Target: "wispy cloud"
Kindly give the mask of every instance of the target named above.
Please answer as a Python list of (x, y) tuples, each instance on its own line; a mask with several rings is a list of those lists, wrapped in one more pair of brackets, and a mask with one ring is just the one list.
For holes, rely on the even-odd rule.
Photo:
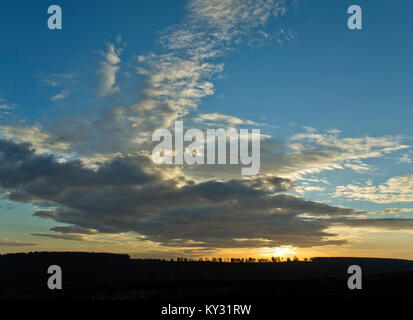
[(16, 108), (16, 105), (8, 102), (6, 99), (0, 96), (0, 117), (5, 116), (6, 116), (10, 115), (11, 111), (12, 110)]
[(79, 77), (79, 73), (73, 72), (68, 72), (66, 73), (54, 73), (50, 74), (42, 73), (37, 76), (39, 80), (41, 86), (50, 87), (54, 91), (59, 91), (51, 97), (49, 101), (55, 102), (59, 102), (69, 97), (74, 87), (78, 77)]
[[(191, 112), (197, 109), (202, 99), (215, 93), (214, 80), (219, 77), (224, 69), (222, 58), (246, 38), (250, 39), (259, 33), (271, 17), (278, 17), (286, 12), (288, 6), (284, 1), (262, 0), (254, 1), (240, 0), (230, 1), (190, 1), (187, 7), (187, 13), (183, 22), (163, 31), (160, 37), (161, 49), (156, 53), (142, 54), (136, 57), (136, 71), (145, 77), (145, 84), (141, 91), (141, 99), (129, 106), (116, 106), (102, 113), (84, 114), (80, 117), (67, 118), (55, 126), (44, 130), (66, 142), (71, 146), (73, 152), (84, 158), (91, 155), (122, 152), (126, 153), (151, 147), (151, 136), (156, 128), (169, 128), (175, 120), (184, 118)], [(102, 52), (103, 60), (98, 71), (100, 77), (99, 94), (104, 97), (119, 91), (118, 74), (120, 69), (122, 48), (119, 49), (121, 38), (115, 44), (109, 43), (106, 51)], [(62, 77), (51, 75), (43, 78), (43, 82), (54, 88), (60, 89), (52, 98), (56, 101), (61, 101), (71, 89), (61, 85)], [(220, 116), (220, 121), (239, 122), (236, 117)], [(250, 124), (249, 120), (241, 120)]]
[(38, 243), (24, 242), (16, 240), (0, 239), (0, 247), (21, 247), (32, 246), (36, 246), (37, 244)]
[(39, 237), (43, 237), (55, 239), (60, 240), (77, 241), (91, 243), (95, 243), (114, 244), (121, 244), (118, 242), (99, 239), (97, 239), (92, 236), (80, 234), (63, 233), (57, 232), (55, 233), (31, 233), (30, 235)]
[(15, 106), (14, 105), (8, 104), (2, 103), (4, 104), (0, 104), (0, 110), (11, 110), (15, 108)]
[(121, 63), (120, 54), (121, 56), (122, 49), (116, 48), (114, 44), (109, 43), (107, 46), (107, 51), (102, 53), (104, 59), (101, 63), (100, 70), (97, 72), (100, 76), (100, 81), (99, 94), (103, 97), (110, 95), (118, 91), (119, 87), (116, 82), (116, 75), (120, 68), (119, 64)]
[(289, 139), (289, 146), (294, 152), (286, 155), (286, 157), (295, 161), (289, 161), (299, 165), (301, 169), (297, 168), (297, 173), (306, 173), (319, 172), (324, 170), (328, 170), (348, 168), (358, 172), (370, 170), (370, 166), (362, 161), (372, 158), (379, 158), (391, 153), (410, 148), (410, 146), (403, 143), (403, 138), (398, 136), (393, 136), (373, 137), (367, 136), (354, 138), (350, 137), (343, 137), (339, 131), (331, 131), (324, 133), (318, 133), (314, 128), (304, 133), (296, 134)]
[(147, 85), (143, 92), (145, 98), (128, 110), (131, 115), (128, 119), (132, 121), (137, 134), (144, 140), (153, 129), (170, 127), (176, 119), (184, 117), (190, 112), (197, 109), (198, 105), (202, 99), (215, 93), (213, 81), (224, 69), (224, 64), (218, 59), (228, 53), (231, 48), (242, 42), (245, 36), (254, 37), (265, 25), (270, 18), (285, 13), (287, 6), (283, 1), (268, 1), (264, 0), (252, 1), (243, 0), (221, 1), (200, 1), (196, 0), (189, 2), (187, 7), (188, 13), (185, 20), (182, 24), (167, 29), (161, 36), (161, 42), (164, 52), (159, 54), (140, 55), (138, 59), (139, 63), (138, 72), (147, 78)]
[(263, 125), (253, 121), (241, 119), (237, 117), (214, 112), (215, 113), (202, 113), (192, 119), (195, 122), (218, 126), (219, 125), (223, 125), (223, 124), (227, 126), (236, 127), (242, 125), (251, 125), (249, 126), (256, 125), (254, 126)]
[(65, 90), (64, 90), (59, 93), (51, 97), (51, 101), (55, 102), (60, 101), (64, 99), (69, 95), (69, 91)]
[(398, 160), (399, 163), (411, 163), (411, 159), (409, 155), (407, 154), (403, 154)]
[(409, 213), (413, 212), (413, 208), (387, 208), (384, 210), (373, 212), (371, 213), (373, 214), (390, 215), (398, 214)]
[[(388, 155), (411, 147), (404, 143), (403, 137), (394, 136), (372, 137), (366, 136), (353, 138), (335, 130), (326, 132), (318, 132), (313, 128), (306, 128), (305, 132), (296, 134), (281, 141), (274, 138), (266, 139), (262, 140), (261, 149), (261, 165), (260, 172), (266, 174), (272, 174), (293, 179), (306, 179), (309, 175), (329, 171), (348, 169), (360, 173), (364, 173), (374, 171), (368, 161), (372, 159), (383, 158)], [(199, 167), (196, 172), (188, 172), (188, 174), (197, 174), (201, 176), (209, 175), (224, 178), (228, 178), (235, 177), (240, 169), (236, 166), (227, 166), (224, 168), (217, 166), (215, 168), (205, 167)]]
[(376, 186), (370, 181), (363, 184), (349, 184), (345, 186), (339, 186), (336, 188), (335, 197), (343, 197), (358, 200), (380, 203), (413, 202), (413, 175), (409, 173), (409, 175), (394, 177), (381, 184)]

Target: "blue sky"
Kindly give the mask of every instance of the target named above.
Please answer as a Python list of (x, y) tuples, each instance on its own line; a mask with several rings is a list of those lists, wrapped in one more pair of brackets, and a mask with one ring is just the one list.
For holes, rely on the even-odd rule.
[[(54, 154), (57, 168), (78, 158), (89, 171), (114, 164), (116, 157), (130, 157), (131, 153), (148, 151), (148, 138), (154, 130), (178, 119), (201, 128), (233, 125), (260, 128), (265, 135), (260, 176), (255, 178), (268, 187), (268, 177), (278, 177), (294, 184), (285, 190), (274, 186), (277, 196), (290, 195), (307, 205), (320, 202), (335, 208), (354, 210), (344, 222), (330, 216), (331, 223), (321, 226), (306, 216), (324, 216), (324, 209), (302, 210), (293, 218), (309, 225), (320, 238), (316, 240), (298, 227), (288, 232), (300, 235), (298, 240), (289, 242), (291, 235), (270, 238), (273, 247), (292, 246), (297, 254), (346, 254), (387, 255), (392, 252), (399, 256), (413, 258), (406, 245), (411, 229), (410, 217), (413, 209), (412, 142), (413, 94), (411, 76), (413, 72), (413, 42), (411, 38), (413, 5), (410, 1), (357, 1), (363, 11), (363, 30), (349, 30), (347, 9), (354, 1), (258, 1), (252, 4), (242, 0), (215, 1), (59, 1), (63, 14), (63, 30), (48, 30), (47, 25), (49, 1), (17, 1), (0, 4), (1, 71), (0, 81), (0, 138), (17, 143), (27, 142), (36, 150), (32, 160), (38, 164), (46, 154)], [(75, 201), (33, 190), (28, 181), (11, 185), (0, 179), (2, 196), (0, 211), (0, 251), (81, 248), (95, 250), (109, 244), (113, 250), (138, 254), (172, 255), (190, 246), (195, 255), (213, 250), (238, 254), (240, 234), (235, 234), (231, 240), (217, 236), (219, 227), (201, 236), (187, 235), (177, 228), (175, 236), (142, 220), (141, 203), (112, 228), (109, 222), (124, 210), (122, 202), (116, 207), (119, 195), (113, 195), (113, 211), (100, 221), (89, 205), (75, 206)], [(234, 178), (243, 186), (238, 168), (166, 168), (162, 174), (178, 181), (193, 180), (199, 188), (209, 181), (221, 181), (230, 191)], [(165, 207), (146, 204), (153, 220), (178, 224), (177, 210), (192, 212), (193, 226), (201, 224), (196, 215), (197, 210), (217, 213), (207, 196), (202, 210), (186, 200), (175, 204), (169, 216), (164, 216)], [(389, 251), (379, 251), (371, 240), (378, 232), (383, 242), (393, 231), (399, 234)], [(252, 240), (268, 235), (271, 231), (254, 234), (252, 227), (244, 233), (251, 243), (242, 250), (261, 250), (262, 246)], [(36, 184), (53, 176), (33, 167)], [(52, 215), (32, 214), (42, 210), (58, 210)], [(230, 233), (238, 218), (235, 214), (233, 224), (227, 227)], [(204, 120), (208, 115), (214, 117), (213, 124)], [(275, 233), (277, 223), (288, 223), (273, 219)], [(181, 235), (186, 242), (174, 243)], [(287, 205), (285, 212), (296, 212)], [(73, 186), (68, 186), (66, 192), (73, 192)], [(357, 220), (367, 220), (363, 226)], [(144, 242), (135, 237), (146, 237)]]

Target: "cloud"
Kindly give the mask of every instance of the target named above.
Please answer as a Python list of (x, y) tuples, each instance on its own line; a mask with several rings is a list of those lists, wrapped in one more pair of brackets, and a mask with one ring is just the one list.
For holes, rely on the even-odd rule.
[(302, 185), (295, 188), (295, 191), (301, 194), (307, 192), (314, 192), (312, 191), (320, 192), (325, 191), (325, 188), (323, 187), (310, 185), (307, 183), (303, 182)]
[[(368, 171), (370, 167), (362, 161), (371, 158), (378, 158), (397, 151), (409, 148), (409, 146), (402, 143), (402, 138), (390, 136), (378, 137), (373, 137), (367, 136), (354, 138), (344, 137), (340, 137), (339, 132), (330, 130), (326, 133), (319, 133), (311, 127), (311, 131), (296, 134), (289, 139), (287, 146), (291, 149), (283, 154), (280, 164), (285, 166), (276, 171), (280, 174), (287, 173), (298, 175), (322, 172), (320, 171), (348, 168), (358, 172)], [(284, 165), (287, 161), (289, 165)]]
[(408, 213), (413, 212), (413, 208), (387, 208), (384, 210), (373, 212), (371, 213), (376, 214), (389, 215), (393, 214)]
[(93, 242), (95, 241), (88, 240), (85, 236), (81, 235), (73, 234), (62, 234), (56, 233), (58, 234), (37, 233), (32, 233), (29, 235), (41, 237), (45, 237), (62, 240), (80, 241), (87, 242)]
[(1, 97), (0, 98), (0, 117), (5, 117), (11, 114), (11, 110), (15, 109), (17, 105), (9, 103), (7, 100)]
[(76, 72), (68, 72), (66, 73), (58, 73), (46, 74), (42, 73), (37, 76), (40, 82), (40, 85), (52, 88), (54, 90), (60, 90), (49, 99), (53, 102), (58, 102), (63, 100), (67, 98), (75, 87), (80, 74)]
[(389, 179), (385, 182), (377, 186), (376, 186), (370, 181), (364, 184), (349, 184), (345, 186), (337, 186), (336, 188), (335, 197), (343, 197), (358, 200), (382, 203), (413, 202), (413, 174), (403, 176), (395, 177)]
[(62, 91), (55, 95), (51, 97), (51, 101), (56, 102), (60, 101), (64, 99), (69, 95), (69, 91), (65, 90)]
[(35, 126), (11, 125), (0, 125), (0, 138), (13, 140), (19, 142), (28, 143), (34, 147), (38, 153), (45, 153), (54, 152), (60, 154), (66, 154), (66, 152), (70, 147), (68, 143), (61, 141), (56, 137), (49, 133), (44, 132), (43, 128), (39, 126)]
[(274, 1), (258, 0), (253, 2), (245, 0), (217, 0), (207, 1), (195, 0), (188, 4), (191, 19), (197, 23), (201, 24), (219, 32), (216, 36), (220, 41), (226, 41), (241, 35), (248, 33), (255, 28), (264, 26), (271, 16), (278, 16), (286, 13), (287, 7), (284, 1)]
[(14, 109), (15, 106), (14, 105), (4, 104), (0, 104), (0, 110), (10, 110)]
[[(328, 238), (335, 235), (324, 231), (329, 225), (328, 219), (308, 219), (300, 216), (304, 214), (335, 217), (359, 214), (353, 209), (330, 206), (319, 202), (309, 201), (283, 193), (295, 187), (292, 181), (274, 176), (263, 176), (219, 182), (214, 180), (198, 183), (179, 176), (166, 178), (147, 157), (135, 155), (121, 157), (105, 162), (96, 170), (85, 168), (80, 161), (57, 162), (52, 155), (38, 155), (27, 145), (0, 140), (0, 187), (8, 190), (7, 199), (19, 202), (26, 202), (36, 204), (49, 203), (51, 208), (37, 210), (35, 216), (52, 220), (70, 226), (53, 228), (54, 233), (36, 235), (63, 239), (82, 240), (93, 240), (86, 236), (93, 229), (100, 233), (111, 234), (131, 232), (144, 235), (145, 239), (165, 246), (188, 247), (260, 247), (264, 238), (268, 246), (292, 245), (302, 247), (343, 243)], [(240, 238), (249, 240), (239, 242)]]
[[(120, 152), (125, 154), (138, 150), (151, 150), (151, 135), (157, 128), (168, 128), (178, 119), (183, 119), (191, 112), (196, 110), (202, 99), (215, 93), (214, 81), (221, 76), (224, 69), (221, 59), (244, 40), (256, 36), (264, 27), (271, 17), (278, 17), (286, 12), (288, 6), (284, 1), (262, 0), (254, 1), (240, 0), (230, 1), (190, 1), (182, 23), (166, 29), (160, 33), (160, 50), (156, 53), (142, 54), (136, 57), (136, 71), (144, 77), (144, 85), (141, 90), (140, 99), (131, 105), (121, 105), (98, 112), (94, 108), (93, 112), (84, 111), (81, 116), (67, 117), (43, 130), (70, 146), (72, 152), (83, 158)], [(102, 52), (103, 58), (98, 72), (100, 77), (99, 92), (101, 96), (107, 96), (119, 90), (117, 78), (121, 62), (120, 56), (123, 51), (115, 44), (109, 43), (106, 51)], [(56, 74), (42, 77), (44, 83), (55, 88), (62, 87), (55, 95), (55, 99), (61, 98), (62, 91), (67, 90), (72, 93), (71, 89), (64, 85), (63, 75)], [(228, 121), (237, 121), (235, 117), (227, 116)]]
[[(50, 219), (65, 225), (52, 228), (50, 233), (34, 234), (42, 237), (81, 241), (94, 241), (95, 234), (115, 234), (130, 232), (142, 235), (149, 241), (171, 247), (190, 247), (199, 250), (214, 248), (253, 247), (290, 245), (304, 247), (333, 244), (341, 244), (345, 242), (326, 230), (334, 224), (341, 224), (385, 227), (387, 222), (390, 228), (403, 227), (402, 219), (382, 222), (361, 218), (368, 213), (348, 208), (338, 207), (285, 194), (290, 191), (322, 191), (322, 187), (303, 185), (300, 190), (292, 180), (326, 170), (347, 169), (362, 172), (372, 169), (364, 161), (408, 148), (399, 137), (366, 137), (356, 138), (342, 137), (341, 132), (333, 129), (321, 134), (311, 127), (285, 141), (265, 139), (262, 146), (261, 176), (239, 179), (239, 168), (224, 166), (198, 166), (195, 171), (187, 167), (175, 168), (155, 167), (147, 156), (151, 146), (150, 138), (155, 128), (169, 128), (175, 120), (184, 118), (196, 110), (202, 99), (215, 93), (214, 81), (222, 75), (225, 66), (220, 59), (240, 43), (257, 35), (267, 37), (262, 29), (272, 16), (278, 17), (288, 11), (284, 1), (213, 0), (209, 1), (194, 1), (188, 3), (186, 16), (182, 23), (167, 29), (161, 33), (159, 52), (138, 56), (136, 60), (138, 73), (144, 77), (145, 85), (140, 93), (141, 99), (129, 106), (117, 106), (99, 113), (85, 113), (72, 119), (62, 119), (53, 127), (0, 125), (0, 136), (14, 141), (0, 140), (0, 187), (8, 191), (3, 197), (16, 202), (30, 203), (37, 206), (35, 217)], [(105, 97), (120, 90), (117, 77), (120, 69), (122, 49), (109, 43), (100, 66), (100, 95)], [(236, 125), (260, 125), (252, 121), (218, 113), (201, 114), (193, 120), (205, 123), (220, 123)], [(65, 91), (60, 78), (51, 76), (47, 81), (48, 86)], [(401, 191), (396, 180), (385, 186)], [(279, 33), (286, 39), (294, 39), (283, 29)], [(66, 155), (64, 162), (55, 158), (60, 155)], [(204, 175), (202, 180), (196, 179), (196, 175)], [(58, 91), (56, 100), (63, 99)]]
[(328, 150), (346, 151), (342, 160), (358, 160), (373, 157), (379, 157), (389, 153), (409, 148), (409, 146), (400, 144), (401, 137), (394, 137), (390, 136), (380, 137), (369, 137), (369, 136), (358, 138), (340, 138), (338, 134), (329, 132), (325, 134), (314, 132), (296, 134), (289, 139), (293, 142), (298, 142), (292, 146), (298, 150), (305, 148), (308, 149), (309, 146), (314, 145), (320, 146)]
[(119, 90), (119, 86), (116, 83), (116, 75), (120, 68), (119, 65), (121, 61), (120, 57), (122, 50), (117, 48), (112, 44), (109, 43), (107, 50), (104, 54), (103, 52), (104, 59), (101, 63), (100, 69), (98, 73), (99, 73), (100, 77), (100, 85), (99, 92), (102, 97), (113, 94)]
[(218, 126), (223, 124), (227, 126), (234, 127), (236, 127), (242, 125), (256, 126), (261, 125), (253, 121), (249, 120), (244, 120), (234, 116), (226, 115), (214, 112), (215, 113), (207, 113), (209, 114), (202, 113), (192, 119), (195, 122)]
[(0, 240), (0, 247), (19, 247), (34, 246), (39, 245), (36, 243), (24, 242), (15, 240), (1, 239)]
[(353, 160), (353, 163), (345, 163), (344, 166), (345, 168), (349, 168), (357, 172), (362, 172), (369, 171), (370, 169), (370, 167), (366, 164), (359, 160)]
[(401, 156), (398, 161), (400, 163), (411, 163), (411, 160), (408, 154), (405, 154)]
[[(349, 169), (361, 174), (374, 169), (366, 163), (367, 160), (384, 157), (392, 153), (410, 148), (410, 146), (403, 143), (402, 137), (394, 136), (372, 137), (368, 136), (352, 138), (344, 136), (344, 134), (337, 131), (331, 131), (324, 133), (319, 133), (315, 128), (305, 128), (305, 132), (296, 134), (284, 140), (279, 140), (267, 137), (261, 140), (261, 163), (260, 172), (264, 174), (272, 174), (287, 178), (305, 180), (307, 175), (316, 174), (325, 171), (342, 170)], [(219, 176), (224, 179), (235, 177), (239, 174), (239, 166), (199, 166), (194, 170), (188, 169), (183, 171), (189, 175), (202, 177), (213, 176)]]
[(53, 87), (62, 87), (69, 85), (77, 76), (78, 78), (78, 74), (74, 72), (69, 72), (65, 73), (57, 73), (47, 74), (41, 73), (36, 77), (40, 80), (40, 84), (44, 86)]
[[(35, 235), (51, 238), (82, 241), (101, 241), (90, 237), (100, 234), (118, 234), (130, 232), (143, 235), (145, 240), (168, 247), (219, 248), (245, 248), (262, 247), (264, 241), (266, 246), (280, 246), (287, 245), (306, 247), (345, 243), (345, 239), (336, 239), (336, 234), (327, 231), (332, 225), (343, 224), (351, 227), (366, 226), (385, 228), (388, 221), (390, 229), (403, 226), (403, 219), (377, 222), (373, 219), (363, 219), (367, 212), (347, 208), (331, 206), (317, 201), (310, 201), (284, 193), (297, 188), (292, 180), (271, 175), (262, 175), (240, 179), (231, 179), (222, 181), (212, 180), (197, 182), (179, 173), (170, 175), (153, 164), (148, 156), (143, 153), (120, 155), (112, 159), (105, 160), (96, 168), (86, 168), (80, 160), (58, 162), (53, 155), (40, 155), (27, 144), (18, 144), (12, 141), (0, 140), (0, 187), (9, 191), (2, 197), (16, 202), (31, 203), (39, 207), (34, 215), (40, 218), (51, 219), (66, 226), (57, 226), (51, 229), (52, 233)], [(388, 190), (403, 190), (411, 185), (410, 176), (390, 179), (386, 184)], [(48, 208), (41, 209), (46, 203)]]
[(69, 233), (70, 234), (96, 234), (97, 232), (97, 230), (92, 229), (82, 228), (74, 226), (58, 226), (50, 229), (52, 231), (63, 234)]
[[(267, 1), (263, 0), (253, 1), (242, 0), (222, 1), (196, 1), (188, 2), (186, 18), (183, 23), (167, 29), (162, 33), (161, 42), (163, 51), (159, 54), (138, 55), (138, 72), (146, 77), (146, 86), (142, 92), (144, 98), (125, 111), (131, 115), (127, 118), (133, 122), (133, 127), (139, 140), (144, 141), (156, 128), (169, 128), (179, 118), (183, 118), (190, 112), (195, 110), (202, 99), (215, 93), (213, 81), (223, 72), (224, 66), (218, 59), (228, 53), (231, 48), (240, 43), (245, 36), (252, 37), (264, 26), (271, 16), (277, 16), (280, 12), (280, 8), (287, 10), (282, 1)], [(235, 117), (231, 119), (227, 117), (226, 120), (234, 121)]]
[(90, 243), (94, 243), (113, 244), (118, 245), (121, 243), (119, 242), (114, 241), (110, 241), (103, 239), (97, 239), (88, 235), (78, 234), (64, 233), (56, 232), (54, 233), (31, 233), (30, 235), (39, 237), (43, 237), (55, 239), (60, 240), (77, 241)]
[(348, 219), (340, 222), (337, 224), (342, 224), (346, 226), (356, 228), (360, 228), (377, 229), (386, 231), (403, 230), (413, 230), (413, 219), (409, 219), (387, 218), (381, 219)]

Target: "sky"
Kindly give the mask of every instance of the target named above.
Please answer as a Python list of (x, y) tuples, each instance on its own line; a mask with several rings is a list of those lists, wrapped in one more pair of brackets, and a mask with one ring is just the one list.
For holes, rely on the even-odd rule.
[[(176, 257), (366, 256), (413, 259), (413, 199), (412, 54), (413, 2), (405, 0), (394, 3), (386, 1), (259, 0), (121, 1), (74, 0), (58, 2), (18, 0), (1, 2), (0, 10), (0, 253), (57, 250), (122, 252), (137, 257), (165, 258)], [(153, 148), (152, 134), (158, 129), (173, 129), (175, 121), (183, 121), (185, 129), (261, 129), (260, 173), (242, 177), (239, 165), (156, 165), (150, 156)], [(347, 8), (354, 3), (362, 8), (362, 30), (349, 30)], [(52, 3), (62, 8), (62, 30), (49, 30), (47, 9)]]

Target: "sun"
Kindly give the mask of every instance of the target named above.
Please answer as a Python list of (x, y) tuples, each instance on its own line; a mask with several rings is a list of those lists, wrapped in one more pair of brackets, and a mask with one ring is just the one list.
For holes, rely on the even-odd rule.
[(296, 250), (297, 248), (290, 246), (292, 245), (289, 245), (285, 246), (275, 247), (274, 250), (275, 255), (278, 256), (283, 257), (296, 254), (297, 252)]
[(297, 253), (297, 247), (293, 247), (292, 245), (283, 245), (285, 246), (273, 247), (265, 247), (261, 249), (261, 253), (260, 254), (261, 256), (270, 257), (291, 257), (296, 255)]

